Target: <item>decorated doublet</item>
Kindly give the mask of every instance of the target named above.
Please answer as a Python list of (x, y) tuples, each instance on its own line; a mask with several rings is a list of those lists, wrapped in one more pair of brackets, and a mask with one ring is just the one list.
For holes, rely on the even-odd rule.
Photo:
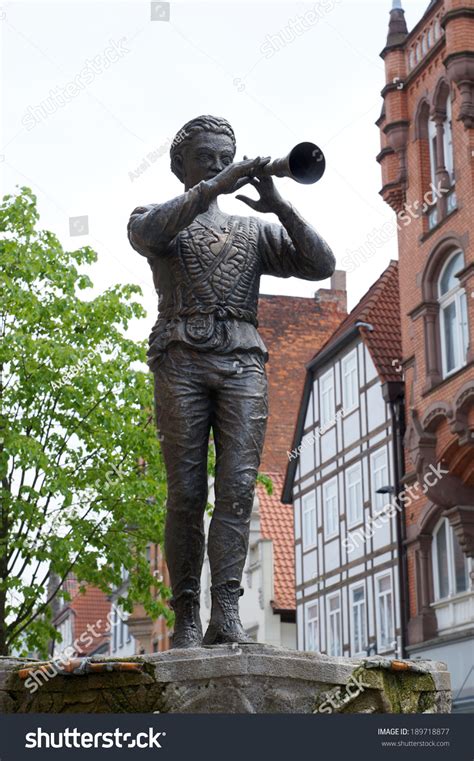
[[(310, 280), (321, 278), (321, 246), (327, 246), (314, 230), (308, 240), (307, 223), (291, 207), (288, 212), (290, 225), (295, 234), (291, 237), (282, 225), (268, 222), (257, 217), (221, 216), (221, 223), (208, 220), (200, 211), (205, 202), (206, 183), (201, 183), (168, 204), (139, 207), (131, 214), (128, 230), (131, 245), (148, 259), (159, 299), (159, 314), (150, 336), (149, 365), (153, 369), (157, 360), (171, 343), (187, 344), (196, 350), (226, 353), (238, 350), (257, 351), (267, 357), (267, 350), (257, 330), (257, 313), (260, 276), (264, 274), (286, 277), (295, 276)], [(181, 229), (189, 217), (190, 223)], [(312, 236), (317, 236), (317, 247)]]

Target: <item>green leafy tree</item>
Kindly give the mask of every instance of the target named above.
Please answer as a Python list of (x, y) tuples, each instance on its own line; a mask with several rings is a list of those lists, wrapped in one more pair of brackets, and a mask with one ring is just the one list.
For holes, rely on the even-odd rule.
[(92, 584), (107, 592), (120, 583), (122, 566), (131, 573), (127, 597), (120, 601), (128, 612), (139, 601), (151, 616), (170, 615), (164, 600), (170, 593), (151, 573), (144, 550), (149, 542), (162, 544), (166, 485), (163, 462), (152, 415), (152, 375), (144, 370), (145, 346), (124, 336), (131, 319), (145, 315), (142, 306), (134, 299), (141, 289), (134, 285), (116, 286), (95, 297), (81, 293), (93, 286), (83, 269), (97, 260), (96, 253), (87, 246), (68, 253), (53, 233), (38, 229), (36, 198), (28, 188), (23, 188), (15, 195), (6, 195), (0, 208), (0, 462), (1, 493), (0, 514), (0, 655), (8, 654), (13, 648), (25, 652), (35, 649), (44, 654), (54, 632), (51, 622), (51, 600), (65, 595), (60, 586), (71, 571), (82, 585)]

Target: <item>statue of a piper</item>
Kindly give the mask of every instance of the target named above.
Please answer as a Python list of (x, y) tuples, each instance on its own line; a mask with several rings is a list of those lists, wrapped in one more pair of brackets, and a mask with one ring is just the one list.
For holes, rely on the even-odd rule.
[[(184, 185), (184, 193), (169, 201), (134, 209), (127, 228), (132, 247), (148, 259), (159, 298), (159, 315), (150, 335), (149, 365), (154, 374), (156, 415), (168, 480), (165, 550), (173, 594), (171, 604), (175, 612), (174, 649), (233, 642), (252, 643), (239, 618), (240, 585), (248, 548), (250, 519), (267, 418), (266, 348), (256, 328), (260, 276), (296, 277), (314, 281), (330, 277), (336, 262), (329, 246), (277, 191), (271, 174), (283, 175), (282, 162), (259, 157), (234, 163), (236, 144), (233, 127), (223, 118), (202, 115), (186, 123), (171, 144), (171, 169)], [(208, 494), (207, 454), (211, 429), (216, 452), (215, 505), (208, 535), (208, 551), (212, 580), (212, 606), (210, 624), (203, 639), (199, 610), (201, 573), (205, 542), (203, 520)], [(276, 214), (280, 224), (258, 218), (228, 215), (218, 207), (218, 196), (233, 193), (248, 183), (258, 190), (258, 201), (238, 194), (237, 198), (257, 212)], [(287, 157), (296, 177), (302, 152)], [(318, 154), (316, 172), (320, 177), (323, 156)]]

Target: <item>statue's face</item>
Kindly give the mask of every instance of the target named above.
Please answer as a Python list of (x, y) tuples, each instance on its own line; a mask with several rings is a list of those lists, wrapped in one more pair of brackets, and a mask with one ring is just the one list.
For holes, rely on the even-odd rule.
[(184, 183), (186, 188), (192, 187), (201, 181), (211, 179), (233, 162), (235, 151), (233, 141), (226, 134), (200, 132), (196, 134), (190, 142), (183, 148), (183, 169)]

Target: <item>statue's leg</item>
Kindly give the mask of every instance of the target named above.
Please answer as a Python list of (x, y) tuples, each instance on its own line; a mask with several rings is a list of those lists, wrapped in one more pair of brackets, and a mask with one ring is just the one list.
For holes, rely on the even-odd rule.
[(199, 646), (203, 637), (199, 613), (200, 581), (205, 545), (203, 518), (208, 496), (207, 454), (211, 419), (211, 404), (208, 390), (202, 374), (193, 372), (193, 366), (187, 359), (185, 349), (171, 350), (159, 363), (155, 371), (155, 404), (157, 423), (167, 475), (168, 498), (165, 531), (165, 554), (168, 567), (173, 595), (171, 603), (176, 615), (173, 643), (173, 647), (186, 647)]
[(241, 592), (240, 584), (248, 550), (250, 522), (254, 499), (255, 483), (263, 447), (267, 416), (267, 382), (263, 358), (256, 354), (244, 354), (238, 361), (228, 360), (227, 369), (222, 375), (222, 382), (216, 396), (212, 425), (216, 448), (215, 506), (209, 532), (208, 549), (212, 580), (212, 602), (211, 621), (204, 640), (205, 645), (229, 641), (247, 642), (251, 641), (242, 628), (238, 612), (238, 602)]

